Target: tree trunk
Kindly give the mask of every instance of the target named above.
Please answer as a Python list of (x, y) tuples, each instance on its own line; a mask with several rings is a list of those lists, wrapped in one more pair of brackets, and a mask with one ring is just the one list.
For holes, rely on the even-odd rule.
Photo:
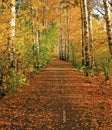
[(90, 53), (90, 57), (89, 55), (90, 61), (90, 67), (91, 69), (94, 63), (93, 50), (93, 38), (92, 25), (92, 14), (91, 16), (92, 11), (90, 3), (90, 0), (88, 0), (88, 19), (89, 33), (89, 41)]
[(63, 56), (62, 52), (63, 54), (62, 49), (62, 30), (60, 33), (60, 41), (59, 45), (60, 43), (59, 48), (59, 56), (61, 60), (62, 58), (62, 54)]
[(11, 26), (11, 32), (9, 40), (10, 40), (9, 43), (9, 47), (10, 61), (10, 67), (17, 69), (16, 66), (17, 66), (16, 59), (16, 55), (15, 42), (15, 38), (14, 40), (15, 36), (15, 32), (16, 18), (16, 2), (17, 1), (13, 0), (11, 2), (11, 17), (12, 15), (10, 24)]
[(69, 12), (69, 7), (68, 5), (66, 10), (67, 12), (67, 35), (66, 48), (66, 61), (70, 60), (69, 59), (69, 35), (70, 29), (70, 25)]
[(82, 0), (80, 0), (80, 4), (81, 14), (81, 19), (82, 25), (81, 23), (82, 35), (82, 66), (84, 66), (85, 62), (84, 61), (85, 57), (84, 59), (85, 54), (84, 47), (84, 20), (83, 9)]
[(61, 61), (63, 59), (63, 55), (62, 44), (63, 40), (62, 27), (62, 14), (60, 10), (60, 35), (59, 48), (59, 56)]
[(88, 76), (89, 62), (89, 30), (88, 19), (88, 15), (87, 4), (87, 0), (82, 0), (83, 7), (83, 11), (84, 23), (84, 39), (85, 53), (85, 59), (86, 73), (87, 71), (86, 75)]
[(35, 41), (36, 39), (35, 45), (36, 43), (35, 47), (36, 45), (36, 68), (38, 68), (39, 64), (39, 58), (40, 48), (39, 35), (39, 30), (36, 29), (36, 37)]
[(36, 26), (36, 23), (38, 19), (37, 15), (36, 17), (37, 10), (32, 6), (31, 8), (32, 12), (32, 35), (34, 35), (34, 40), (33, 38), (34, 46), (34, 68), (38, 68), (39, 58), (39, 53), (40, 49), (39, 46), (40, 48), (39, 41), (39, 31)]
[(112, 58), (112, 25), (110, 15), (110, 5), (108, 0), (103, 0), (105, 12), (105, 18), (107, 31), (108, 41), (109, 48), (111, 56)]

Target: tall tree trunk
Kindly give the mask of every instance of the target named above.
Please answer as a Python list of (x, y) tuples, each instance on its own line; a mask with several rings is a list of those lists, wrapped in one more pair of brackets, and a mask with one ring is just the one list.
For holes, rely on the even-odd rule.
[(85, 64), (87, 72), (86, 70), (87, 73), (85, 74), (88, 76), (89, 62), (89, 30), (88, 19), (88, 15), (87, 4), (87, 0), (82, 0), (83, 8), (83, 13), (84, 17), (83, 15), (84, 19), (84, 39), (85, 53)]
[(64, 16), (63, 21), (64, 21), (63, 28), (63, 60), (67, 61), (66, 60), (66, 56), (67, 44), (67, 26), (66, 28), (67, 24), (67, 19), (66, 14), (66, 10), (67, 9), (63, 8), (63, 12)]
[(109, 48), (111, 56), (112, 58), (112, 25), (110, 15), (110, 7), (109, 0), (103, 0), (105, 12), (105, 18), (107, 31), (108, 41)]
[(40, 51), (40, 46), (39, 43), (40, 45), (39, 38), (39, 30), (36, 30), (36, 41), (37, 51), (38, 55)]
[(66, 25), (65, 12), (65, 10), (64, 9), (60, 10), (62, 11), (61, 14), (61, 16), (63, 20), (61, 22), (61, 32), (62, 42), (61, 46), (62, 44), (62, 60), (66, 60), (66, 33), (65, 29), (66, 29), (64, 25)]
[(62, 45), (63, 39), (62, 41), (63, 36), (62, 31), (62, 14), (60, 10), (60, 35), (59, 48), (59, 56), (62, 61), (63, 56), (62, 52), (63, 53), (62, 49)]
[(16, 18), (16, 2), (17, 1), (13, 0), (11, 2), (11, 23), (10, 21), (11, 28), (11, 32), (9, 40), (10, 40), (9, 44), (9, 48), (10, 52), (9, 51), (10, 57), (10, 66), (16, 69), (17, 69), (16, 66), (17, 65), (16, 60), (16, 53), (15, 42), (15, 38), (14, 40), (15, 36), (15, 32)]
[(66, 9), (67, 13), (67, 34), (66, 38), (67, 36), (66, 45), (66, 61), (70, 60), (69, 59), (69, 38), (70, 26), (69, 13), (69, 7), (68, 5)]
[(39, 31), (36, 26), (36, 23), (38, 19), (36, 15), (37, 11), (33, 6), (31, 8), (32, 12), (31, 10), (32, 14), (32, 35), (34, 35), (34, 40), (33, 38), (34, 46), (34, 67), (37, 68), (38, 68), (39, 56)]
[(46, 37), (46, 46), (48, 42), (48, 33), (47, 29), (48, 25), (47, 14), (48, 9), (47, 11), (48, 1), (46, 0), (44, 0), (44, 4), (45, 4), (43, 7), (43, 22), (42, 22), (45, 29), (44, 30), (44, 34)]
[(82, 36), (82, 66), (84, 66), (85, 62), (84, 61), (85, 57), (84, 59), (85, 55), (84, 46), (84, 18), (83, 9), (82, 0), (80, 0), (80, 4), (81, 14), (81, 22)]
[(39, 35), (39, 30), (36, 29), (36, 35), (35, 42), (36, 46), (35, 44), (36, 50), (36, 68), (38, 68), (39, 64), (39, 58), (40, 48)]
[(91, 69), (94, 63), (93, 50), (93, 38), (92, 25), (92, 13), (91, 15), (92, 11), (90, 3), (90, 0), (88, 0), (88, 5), (87, 3), (88, 7), (88, 19), (89, 33), (89, 41), (90, 53), (90, 57), (89, 55), (90, 59), (90, 67)]

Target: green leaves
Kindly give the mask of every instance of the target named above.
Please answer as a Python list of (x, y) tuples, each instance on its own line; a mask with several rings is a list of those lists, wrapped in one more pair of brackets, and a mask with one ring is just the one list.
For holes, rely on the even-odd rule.
[(58, 28), (57, 24), (53, 24), (47, 29), (49, 30), (44, 30), (42, 33), (41, 37), (42, 39), (40, 45), (40, 52), (39, 56), (40, 60), (40, 64), (43, 64), (45, 67), (50, 61), (50, 60), (54, 54), (54, 49), (57, 41), (56, 37), (58, 33)]
[(4, 76), (4, 81), (3, 82), (7, 84), (4, 86), (4, 90), (10, 94), (11, 94), (11, 95), (16, 93), (17, 92), (19, 91), (17, 89), (19, 85), (23, 85), (24, 83), (24, 85), (28, 84), (28, 81), (27, 81), (25, 76), (23, 75), (22, 71), (17, 72), (13, 69), (11, 69), (6, 73), (8, 74)]
[(96, 65), (97, 69), (103, 72), (105, 77), (105, 80), (109, 80), (109, 73), (111, 72), (112, 68), (111, 69), (112, 63), (112, 62), (110, 54), (106, 51), (104, 50), (103, 49), (102, 53), (100, 49), (99, 52), (97, 55), (96, 61)]

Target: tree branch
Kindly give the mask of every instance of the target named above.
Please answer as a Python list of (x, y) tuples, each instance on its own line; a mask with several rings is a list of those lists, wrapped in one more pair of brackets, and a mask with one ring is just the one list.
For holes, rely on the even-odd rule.
[(104, 13), (97, 8), (95, 9), (102, 15), (106, 15)]

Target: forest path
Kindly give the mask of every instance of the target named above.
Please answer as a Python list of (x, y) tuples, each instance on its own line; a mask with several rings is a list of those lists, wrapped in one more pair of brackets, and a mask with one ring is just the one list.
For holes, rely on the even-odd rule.
[(32, 86), (23, 88), (22, 92), (11, 97), (7, 96), (2, 100), (0, 102), (0, 130), (112, 130), (112, 114), (110, 100), (111, 102), (112, 90), (112, 86), (105, 84), (101, 81), (97, 79), (88, 80), (81, 72), (74, 70), (70, 64), (64, 61), (61, 61), (55, 58), (54, 58), (50, 65), (40, 74), (33, 77), (30, 81)]

